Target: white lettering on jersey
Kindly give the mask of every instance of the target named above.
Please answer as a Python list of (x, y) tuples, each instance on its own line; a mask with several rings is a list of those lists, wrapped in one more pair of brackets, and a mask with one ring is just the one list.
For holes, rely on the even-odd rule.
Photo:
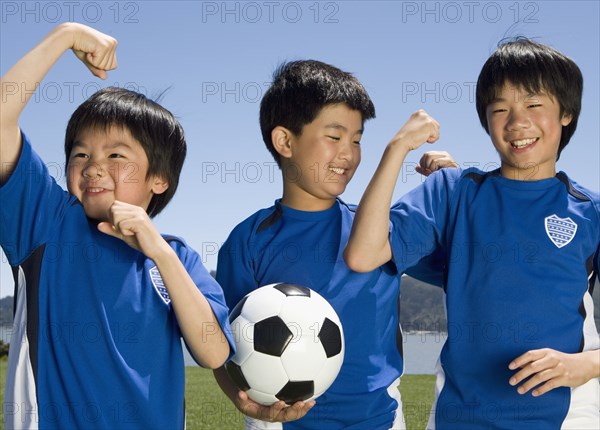
[(149, 273), (154, 287), (156, 291), (165, 304), (168, 305), (170, 304), (171, 300), (159, 271), (155, 265), (154, 267), (150, 269)]

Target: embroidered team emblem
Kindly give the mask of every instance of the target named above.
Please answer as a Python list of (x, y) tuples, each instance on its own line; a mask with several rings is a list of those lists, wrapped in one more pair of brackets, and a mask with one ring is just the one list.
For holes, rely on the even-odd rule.
[(160, 297), (166, 305), (170, 304), (171, 300), (161, 276), (159, 271), (155, 265), (149, 272), (154, 288)]
[(555, 214), (554, 214), (545, 218), (545, 229), (547, 234), (550, 239), (558, 248), (562, 248), (571, 242), (575, 235), (578, 227), (576, 223), (570, 218), (560, 218)]

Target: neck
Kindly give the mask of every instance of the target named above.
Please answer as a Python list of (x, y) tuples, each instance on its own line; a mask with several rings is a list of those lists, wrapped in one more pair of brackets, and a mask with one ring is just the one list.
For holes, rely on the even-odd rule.
[(535, 164), (515, 167), (510, 165), (502, 164), (501, 167), (501, 175), (508, 179), (526, 181), (541, 180), (555, 177), (556, 173), (555, 163), (551, 165)]
[(335, 198), (327, 199), (320, 198), (306, 193), (299, 195), (295, 193), (286, 192), (284, 185), (284, 192), (281, 201), (282, 204), (293, 209), (309, 212), (314, 212), (323, 211), (329, 209), (334, 205), (336, 200)]

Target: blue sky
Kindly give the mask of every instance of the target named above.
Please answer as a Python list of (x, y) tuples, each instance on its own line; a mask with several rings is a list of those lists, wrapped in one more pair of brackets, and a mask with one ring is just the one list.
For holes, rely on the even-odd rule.
[[(474, 87), (480, 68), (502, 37), (525, 35), (558, 48), (576, 61), (585, 78), (583, 107), (577, 132), (557, 165), (579, 183), (596, 191), (600, 190), (599, 33), (600, 9), (598, 0), (582, 1), (248, 1), (243, 2), (149, 1), (59, 1), (41, 2), (1, 1), (0, 72), (4, 72), (60, 22), (75, 21), (90, 25), (117, 38), (119, 68), (105, 81), (96, 80), (71, 53), (66, 53), (44, 81), (22, 116), (21, 125), (60, 183), (64, 186), (62, 146), (65, 126), (72, 111), (95, 90), (108, 85), (126, 86), (151, 96), (170, 88), (162, 103), (180, 119), (186, 131), (189, 149), (178, 194), (156, 222), (162, 232), (182, 236), (201, 253), (208, 270), (216, 268), (216, 253), (232, 227), (258, 209), (271, 205), (282, 189), (279, 171), (263, 145), (258, 124), (259, 101), (270, 80), (273, 69), (284, 60), (314, 58), (353, 72), (366, 87), (376, 106), (377, 118), (367, 123), (362, 141), (363, 161), (342, 199), (357, 203), (376, 167), (384, 146), (415, 109), (424, 108), (441, 123), (442, 138), (431, 149), (449, 150), (462, 167), (475, 166), (488, 170), (498, 167), (498, 157), (478, 122), (474, 102)], [(396, 189), (397, 198), (421, 182), (413, 168), (424, 149), (410, 155)], [(0, 268), (0, 297), (12, 294), (13, 282), (3, 253)]]

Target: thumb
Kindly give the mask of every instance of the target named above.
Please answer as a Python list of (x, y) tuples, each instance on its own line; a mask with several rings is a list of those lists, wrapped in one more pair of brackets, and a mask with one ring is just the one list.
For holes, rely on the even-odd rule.
[(105, 70), (99, 69), (89, 64), (86, 64), (87, 68), (90, 70), (93, 75), (103, 80), (106, 80), (108, 76), (107, 72)]
[(418, 164), (415, 168), (415, 170), (419, 173), (424, 176), (429, 176), (433, 171), (427, 168), (425, 168), (419, 165)]
[(84, 59), (82, 59), (86, 67), (90, 70), (93, 75), (103, 80), (106, 80), (108, 76), (107, 71), (98, 67), (94, 66), (93, 59), (93, 54), (91, 53), (86, 53)]
[(97, 227), (99, 231), (110, 236), (117, 238), (121, 238), (120, 234), (115, 229), (114, 225), (108, 222), (100, 222)]

